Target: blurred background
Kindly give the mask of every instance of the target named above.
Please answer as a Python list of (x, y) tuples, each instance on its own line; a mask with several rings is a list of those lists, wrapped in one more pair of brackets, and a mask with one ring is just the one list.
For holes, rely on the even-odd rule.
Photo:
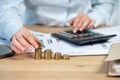
[(107, 25), (112, 26), (120, 26), (120, 0), (114, 0), (115, 2), (115, 7), (110, 20), (107, 22)]

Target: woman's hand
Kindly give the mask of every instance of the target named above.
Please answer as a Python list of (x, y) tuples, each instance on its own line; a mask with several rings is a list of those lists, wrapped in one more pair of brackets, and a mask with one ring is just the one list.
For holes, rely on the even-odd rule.
[(76, 33), (78, 31), (83, 31), (85, 29), (89, 29), (93, 28), (95, 21), (90, 18), (87, 14), (81, 13), (77, 15), (74, 19), (70, 21), (70, 24), (74, 27), (73, 32)]
[(33, 36), (26, 28), (22, 27), (18, 32), (16, 32), (12, 38), (10, 46), (12, 49), (13, 50), (17, 53), (21, 53), (25, 50), (32, 50), (32, 45), (34, 48), (38, 48), (38, 43), (40, 43), (40, 42), (37, 37)]

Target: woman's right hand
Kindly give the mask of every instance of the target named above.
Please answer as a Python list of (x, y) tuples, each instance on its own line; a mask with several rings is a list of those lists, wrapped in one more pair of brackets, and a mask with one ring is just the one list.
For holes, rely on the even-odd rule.
[(32, 45), (34, 48), (38, 48), (38, 43), (40, 43), (39, 39), (30, 33), (26, 28), (22, 27), (19, 31), (15, 33), (11, 40), (11, 44), (10, 45), (11, 49), (17, 53), (21, 53), (25, 50), (32, 50)]

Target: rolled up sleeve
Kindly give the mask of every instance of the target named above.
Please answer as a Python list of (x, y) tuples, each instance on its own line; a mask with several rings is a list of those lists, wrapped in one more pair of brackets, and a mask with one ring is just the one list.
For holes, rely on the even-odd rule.
[(114, 8), (114, 4), (115, 4), (114, 0), (92, 0), (92, 8), (89, 12), (88, 14), (94, 21), (95, 19), (95, 23), (96, 22), (94, 26), (96, 27), (97, 26), (106, 24), (108, 20), (109, 20)]

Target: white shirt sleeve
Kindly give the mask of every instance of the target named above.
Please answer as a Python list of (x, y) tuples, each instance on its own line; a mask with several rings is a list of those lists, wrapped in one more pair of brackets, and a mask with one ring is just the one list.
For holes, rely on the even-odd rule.
[(21, 3), (24, 1), (22, 0), (0, 0), (0, 35), (4, 38), (10, 41), (11, 38), (23, 25), (21, 18), (21, 16), (19, 12), (21, 11), (18, 11)]
[(92, 7), (91, 11), (89, 11), (88, 15), (94, 20), (96, 21), (95, 26), (94, 24), (95, 27), (101, 25), (105, 24), (110, 18), (111, 15), (113, 11), (114, 5), (114, 0), (92, 0)]

